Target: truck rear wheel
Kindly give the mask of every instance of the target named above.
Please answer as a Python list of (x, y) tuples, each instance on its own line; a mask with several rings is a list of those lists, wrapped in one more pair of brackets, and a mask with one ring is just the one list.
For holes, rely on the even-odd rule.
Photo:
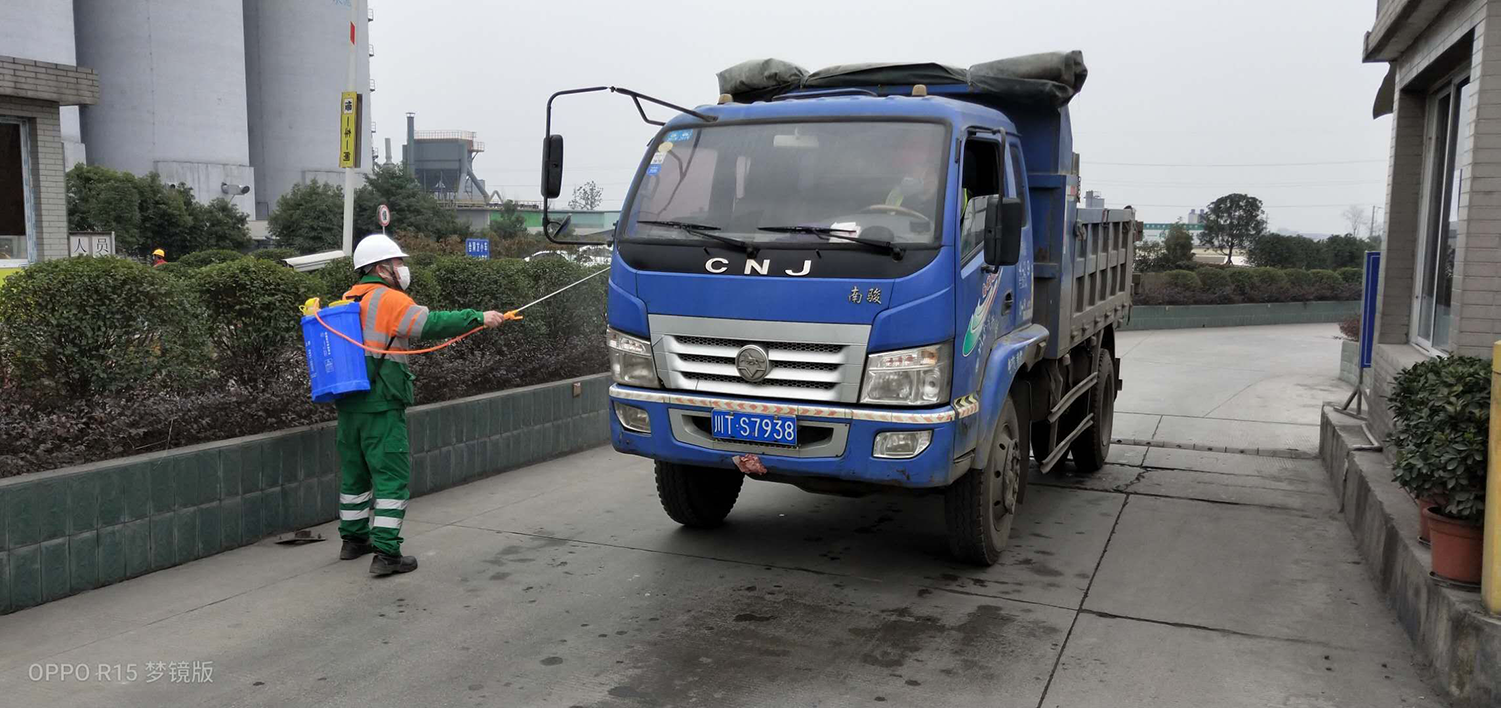
[(745, 477), (739, 471), (682, 465), (659, 461), (655, 465), (656, 484), (661, 504), (671, 519), (685, 526), (696, 528), (712, 528), (721, 525), (736, 502)]
[(964, 562), (985, 566), (995, 565), (1007, 541), (1025, 480), (1026, 451), (1022, 443), (1022, 433), (1015, 404), (1008, 398), (999, 417), (986, 464), (983, 468), (971, 470), (948, 488), (945, 494), (945, 508), (949, 541), (952, 553)]
[(1087, 396), (1088, 406), (1085, 412), (1093, 415), (1094, 424), (1073, 441), (1069, 448), (1078, 473), (1094, 473), (1102, 468), (1109, 453), (1113, 426), (1114, 403), (1117, 393), (1113, 360), (1108, 350), (1101, 352), (1097, 366), (1098, 381)]

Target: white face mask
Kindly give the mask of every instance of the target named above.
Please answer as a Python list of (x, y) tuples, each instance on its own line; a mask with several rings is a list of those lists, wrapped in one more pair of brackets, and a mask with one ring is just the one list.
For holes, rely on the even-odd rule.
[(399, 288), (405, 291), (409, 287), (411, 279), (411, 274), (409, 268), (404, 265), (396, 268), (396, 272)]

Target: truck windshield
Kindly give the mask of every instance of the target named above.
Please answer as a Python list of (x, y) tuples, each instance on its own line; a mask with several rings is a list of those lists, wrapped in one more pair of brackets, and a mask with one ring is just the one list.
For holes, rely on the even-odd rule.
[(937, 124), (889, 122), (814, 122), (729, 125), (667, 131), (656, 143), (631, 208), (623, 239), (703, 243), (697, 234), (661, 224), (683, 222), (713, 226), (716, 234), (767, 247), (774, 243), (812, 243), (837, 247), (860, 246), (823, 239), (806, 227), (835, 228), (842, 234), (909, 247), (936, 243), (935, 222), (946, 142), (944, 128)]

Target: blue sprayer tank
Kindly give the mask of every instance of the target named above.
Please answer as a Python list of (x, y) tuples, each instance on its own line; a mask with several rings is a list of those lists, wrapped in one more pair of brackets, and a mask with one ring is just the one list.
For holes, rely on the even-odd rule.
[(357, 341), (363, 341), (359, 302), (351, 303), (329, 307), (317, 312), (327, 327), (319, 322), (317, 317), (306, 315), (301, 319), (313, 402), (318, 403), (331, 402), (344, 394), (368, 390), (370, 386), (362, 348), (330, 332), (329, 327)]

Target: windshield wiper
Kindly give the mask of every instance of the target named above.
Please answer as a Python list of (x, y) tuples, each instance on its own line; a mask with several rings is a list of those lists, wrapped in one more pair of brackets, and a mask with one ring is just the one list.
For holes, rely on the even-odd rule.
[(754, 255), (759, 248), (741, 240), (721, 235), (712, 232), (720, 230), (720, 227), (673, 220), (653, 220), (637, 219), (637, 223), (675, 228), (699, 237), (711, 239), (734, 247), (749, 255)]
[(777, 233), (795, 233), (816, 235), (825, 238), (833, 238), (863, 245), (888, 253), (896, 260), (900, 260), (904, 254), (905, 249), (887, 242), (855, 236), (856, 231), (851, 229), (802, 225), (794, 226), (759, 226), (758, 230)]

